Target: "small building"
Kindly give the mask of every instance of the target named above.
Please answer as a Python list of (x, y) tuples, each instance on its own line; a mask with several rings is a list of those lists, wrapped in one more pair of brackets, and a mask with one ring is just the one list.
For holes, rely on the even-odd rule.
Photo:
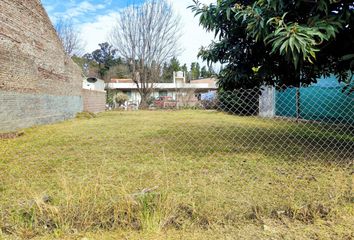
[[(173, 82), (169, 83), (153, 83), (152, 85), (153, 91), (151, 95), (152, 98), (165, 97), (169, 97), (175, 101), (177, 101), (177, 106), (195, 106), (199, 102), (201, 94), (206, 93), (217, 90), (216, 78), (212, 78), (193, 80), (188, 83), (186, 81), (186, 76), (184, 72), (174, 72), (173, 78)], [(141, 97), (138, 90), (137, 84), (132, 81), (132, 79), (111, 79), (110, 83), (106, 84), (106, 90), (116, 90), (117, 92), (121, 92), (125, 94), (129, 97), (129, 102), (134, 104), (139, 105), (141, 100)]]
[(105, 111), (106, 107), (106, 99), (105, 82), (102, 80), (97, 78), (91, 77), (84, 79), (82, 85), (83, 108), (84, 111), (96, 113)]
[(105, 91), (105, 84), (104, 80), (99, 79), (94, 77), (88, 77), (90, 78), (86, 78), (83, 80), (83, 84), (82, 88), (84, 89), (91, 90), (101, 91)]

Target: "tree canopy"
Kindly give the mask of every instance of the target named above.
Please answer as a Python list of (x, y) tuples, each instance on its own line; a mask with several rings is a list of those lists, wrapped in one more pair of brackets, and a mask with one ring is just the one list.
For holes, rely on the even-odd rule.
[[(114, 66), (122, 63), (122, 59), (116, 56), (117, 54), (117, 50), (113, 48), (113, 46), (106, 42), (104, 43), (99, 44), (100, 48), (94, 51), (90, 54), (90, 53), (85, 54), (83, 57), (87, 59), (89, 61), (95, 61), (99, 66), (99, 75), (101, 78), (105, 78), (110, 68)], [(105, 79), (108, 80), (110, 79)]]
[(354, 2), (347, 0), (291, 0), (218, 0), (215, 4), (205, 5), (195, 0), (195, 4), (190, 7), (200, 18), (200, 23), (207, 31), (214, 32), (217, 40), (212, 42), (208, 47), (200, 49), (199, 56), (210, 62), (220, 62), (224, 65), (219, 77), (219, 85), (226, 90), (259, 86), (265, 84), (280, 86), (294, 86), (307, 85), (317, 81), (319, 77), (335, 74), (339, 81), (350, 83), (353, 77), (354, 63)]
[(181, 71), (181, 67), (179, 62), (177, 58), (175, 57), (171, 58), (171, 59), (169, 63), (165, 62), (163, 68), (162, 81), (165, 82), (172, 82), (173, 80), (173, 73), (179, 71)]
[(190, 72), (191, 78), (192, 80), (197, 79), (201, 78), (200, 77), (200, 64), (197, 62), (192, 62), (191, 64), (191, 68), (190, 66), (191, 70)]

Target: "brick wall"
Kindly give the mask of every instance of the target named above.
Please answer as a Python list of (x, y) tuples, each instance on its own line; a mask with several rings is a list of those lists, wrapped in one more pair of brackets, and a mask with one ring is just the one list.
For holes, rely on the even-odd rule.
[(106, 93), (105, 91), (101, 91), (89, 90), (84, 89), (82, 90), (83, 104), (84, 102), (83, 107), (84, 111), (86, 111), (96, 113), (100, 112), (105, 111), (106, 99)]
[[(3, 112), (0, 115), (0, 122), (14, 122), (7, 127), (0, 124), (0, 131), (30, 126), (34, 124), (41, 124), (65, 119), (73, 116), (83, 108), (79, 106), (81, 100), (82, 74), (78, 66), (66, 55), (53, 27), (46, 13), (39, 0), (0, 0), (0, 99), (1, 111), (9, 111), (13, 114), (7, 114)], [(66, 107), (72, 103), (73, 107)], [(29, 124), (22, 124), (25, 120)]]

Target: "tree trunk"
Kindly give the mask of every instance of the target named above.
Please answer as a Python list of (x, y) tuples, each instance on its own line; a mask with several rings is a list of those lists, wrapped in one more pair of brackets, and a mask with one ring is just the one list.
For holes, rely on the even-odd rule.
[(141, 94), (141, 101), (139, 107), (139, 109), (144, 110), (149, 108), (148, 100), (148, 96), (145, 94)]

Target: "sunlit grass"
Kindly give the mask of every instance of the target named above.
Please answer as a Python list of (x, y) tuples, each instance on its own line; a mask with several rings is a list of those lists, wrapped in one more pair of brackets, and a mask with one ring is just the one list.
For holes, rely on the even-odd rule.
[[(153, 112), (107, 112), (90, 119), (75, 119), (62, 123), (26, 129), (24, 135), (15, 139), (0, 140), (0, 240), (2, 234), (8, 238), (53, 237), (68, 238), (88, 235), (94, 239), (123, 237), (138, 239), (216, 239), (222, 236), (243, 236), (249, 239), (265, 238), (282, 234), (291, 237), (301, 233), (304, 238), (319, 236), (323, 238), (341, 239), (353, 233), (353, 197), (352, 193), (353, 175), (346, 164), (352, 156), (345, 147), (352, 146), (353, 136), (312, 124), (234, 116), (212, 111), (187, 111)], [(155, 188), (150, 194), (138, 194), (145, 188)], [(330, 147), (336, 144), (335, 150), (323, 152), (322, 146)]]

